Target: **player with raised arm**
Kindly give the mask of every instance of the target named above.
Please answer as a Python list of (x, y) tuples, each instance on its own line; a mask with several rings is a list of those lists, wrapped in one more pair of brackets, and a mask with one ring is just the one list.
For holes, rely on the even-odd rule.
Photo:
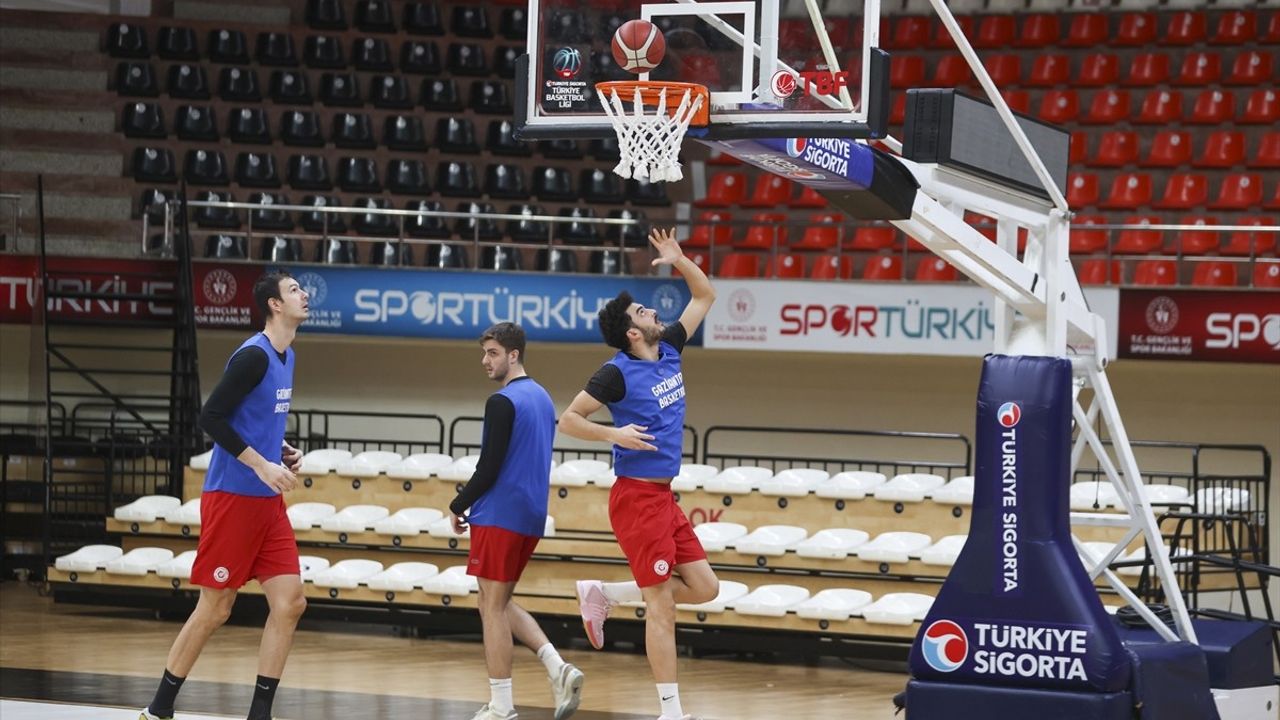
[[(685, 391), (680, 352), (706, 316), (715, 299), (714, 289), (703, 271), (682, 252), (671, 231), (652, 229), (649, 240), (659, 255), (652, 264), (673, 266), (687, 282), (692, 298), (677, 323), (667, 326), (659, 321), (656, 310), (639, 305), (627, 292), (622, 292), (598, 313), (600, 328), (606, 343), (619, 352), (598, 370), (560, 418), (560, 431), (578, 439), (611, 442), (617, 481), (610, 492), (609, 513), (612, 528), (636, 581), (606, 584), (595, 580), (578, 581), (577, 590), (584, 626), (592, 646), (599, 650), (604, 644), (603, 626), (612, 606), (620, 602), (644, 600), (646, 608), (646, 652), (657, 686), (662, 720), (686, 720), (678, 693), (675, 636), (676, 603), (704, 603), (717, 597), (719, 583), (688, 520), (674, 499), (670, 485), (681, 466), (685, 409)], [(588, 418), (607, 405), (615, 426), (598, 425)]]

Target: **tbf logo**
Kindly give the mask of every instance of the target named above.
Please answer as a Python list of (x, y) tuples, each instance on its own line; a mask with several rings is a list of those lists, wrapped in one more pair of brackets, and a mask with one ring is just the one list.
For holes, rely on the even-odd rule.
[(1274, 314), (1261, 317), (1255, 314), (1247, 313), (1236, 314), (1223, 312), (1209, 314), (1206, 320), (1206, 330), (1209, 336), (1205, 343), (1206, 348), (1215, 349), (1238, 349), (1242, 343), (1248, 343), (1261, 339), (1276, 350), (1280, 350), (1280, 314)]
[(774, 73), (770, 83), (771, 89), (776, 96), (783, 99), (791, 97), (799, 87), (803, 96), (816, 95), (824, 96), (837, 94), (841, 88), (848, 88), (850, 81), (849, 73), (845, 71), (834, 72), (828, 71), (805, 71), (795, 74), (780, 70)]
[(1001, 426), (1007, 428), (1011, 428), (1016, 426), (1020, 420), (1021, 414), (1021, 410), (1019, 405), (1013, 402), (1006, 402), (998, 409), (997, 418)]
[(948, 620), (937, 620), (925, 630), (921, 640), (921, 651), (927, 664), (933, 669), (940, 672), (953, 672), (963, 665), (969, 654), (969, 641), (963, 629), (957, 624)]

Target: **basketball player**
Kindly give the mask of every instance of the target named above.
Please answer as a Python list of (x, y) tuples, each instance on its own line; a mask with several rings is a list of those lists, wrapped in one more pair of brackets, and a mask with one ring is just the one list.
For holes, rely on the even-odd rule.
[(294, 489), (302, 454), (283, 441), (293, 385), (294, 355), (291, 346), (299, 326), (309, 317), (308, 294), (284, 271), (264, 273), (253, 286), (254, 300), (265, 319), (265, 329), (245, 341), (231, 358), (202, 411), (199, 426), (214, 439), (215, 446), (201, 497), (201, 532), (190, 581), (201, 588), (198, 603), (169, 652), (163, 676), (153, 701), (141, 712), (140, 720), (171, 720), (178, 691), (213, 632), (227, 621), (239, 590), (250, 578), (257, 578), (270, 606), (259, 654), (255, 688), (247, 719), (270, 720), (274, 696), (291, 646), (296, 625), (306, 606), (300, 574), (299, 554), (281, 493)]
[[(646, 607), (646, 652), (657, 686), (662, 720), (687, 720), (680, 703), (677, 681), (675, 634), (676, 603), (702, 603), (716, 598), (719, 583), (690, 524), (672, 496), (670, 484), (681, 465), (685, 405), (681, 353), (688, 338), (695, 332), (716, 298), (711, 283), (694, 262), (684, 256), (671, 231), (652, 230), (649, 240), (658, 253), (653, 265), (672, 265), (687, 282), (693, 298), (676, 323), (668, 327), (658, 320), (656, 311), (635, 302), (628, 292), (621, 293), (601, 310), (598, 317), (603, 338), (619, 352), (599, 369), (561, 417), (560, 430), (578, 439), (612, 442), (616, 482), (610, 493), (609, 514), (612, 528), (630, 566), (635, 582), (607, 583), (591, 580), (577, 582), (577, 590), (584, 626), (592, 646), (600, 650), (604, 642), (603, 626), (613, 604), (643, 600)], [(601, 426), (587, 419), (607, 405), (615, 427)]]
[(549, 395), (524, 369), (526, 338), (522, 328), (508, 321), (489, 327), (481, 337), (482, 365), (488, 377), (503, 386), (489, 397), (485, 407), (481, 453), (474, 474), (449, 506), (454, 533), (471, 531), (468, 574), (478, 577), (480, 610), (491, 700), (474, 715), (473, 720), (515, 720), (512, 683), (513, 636), (536, 653), (548, 671), (555, 702), (555, 720), (569, 718), (579, 706), (583, 672), (563, 660), (530, 614), (512, 600), (514, 588), (544, 532), (547, 515), (550, 470), (556, 422), (555, 411)]

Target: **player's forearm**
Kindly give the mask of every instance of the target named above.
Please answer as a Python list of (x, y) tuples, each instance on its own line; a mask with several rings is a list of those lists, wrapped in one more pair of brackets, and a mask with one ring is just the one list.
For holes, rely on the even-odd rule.
[(261, 468), (271, 463), (251, 446), (246, 446), (244, 450), (237, 455), (237, 459), (242, 463), (256, 471)]
[(682, 256), (673, 266), (681, 274), (690, 289), (691, 295), (694, 300), (714, 300), (715, 296), (714, 287), (707, 276), (698, 265), (686, 256)]
[(566, 410), (559, 420), (558, 427), (559, 431), (574, 438), (587, 441), (608, 442), (612, 443), (614, 428), (593, 422), (576, 411)]

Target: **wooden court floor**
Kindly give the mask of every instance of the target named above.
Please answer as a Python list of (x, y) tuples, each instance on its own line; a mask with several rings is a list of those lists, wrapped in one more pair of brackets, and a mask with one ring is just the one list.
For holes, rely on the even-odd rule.
[[(277, 720), (333, 720), (353, 718), (467, 719), (489, 697), (479, 641), (401, 638), (384, 626), (319, 624), (303, 621), (276, 701)], [(139, 707), (149, 701), (179, 623), (156, 620), (150, 611), (54, 603), (30, 585), (0, 582), (0, 697), (24, 700), (47, 700), (113, 707)], [(905, 674), (867, 670), (832, 658), (810, 666), (788, 657), (751, 660), (681, 658), (681, 695), (686, 710), (706, 720), (765, 720), (835, 718), (886, 720), (894, 717), (890, 697), (904, 687)], [(594, 652), (582, 641), (562, 650), (564, 658), (582, 668), (587, 678), (577, 720), (653, 720), (657, 705), (644, 656), (635, 652)], [(179, 711), (243, 716), (250, 697), (260, 631), (256, 627), (229, 625), (217, 633), (185, 685), (178, 706)], [(521, 720), (549, 720), (550, 695), (543, 670), (531, 653), (518, 653), (514, 676), (515, 696)]]

